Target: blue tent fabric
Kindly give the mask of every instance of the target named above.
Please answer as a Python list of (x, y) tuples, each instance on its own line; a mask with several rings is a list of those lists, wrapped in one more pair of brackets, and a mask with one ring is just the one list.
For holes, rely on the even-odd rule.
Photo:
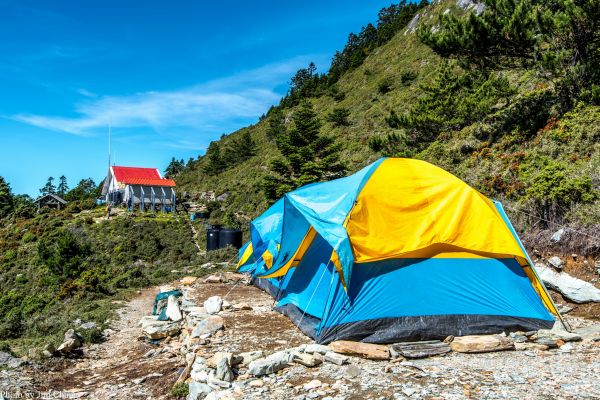
[[(251, 224), (252, 261), (241, 267), (239, 271), (251, 273), (254, 283), (275, 298), (277, 310), (286, 315), (305, 333), (321, 344), (343, 339), (377, 343), (390, 343), (403, 340), (439, 339), (451, 335), (485, 334), (516, 330), (533, 330), (552, 327), (554, 318), (543, 304), (522, 267), (515, 258), (488, 258), (482, 257), (389, 259), (365, 263), (355, 263), (349, 238), (344, 224), (362, 188), (380, 163), (382, 159), (351, 176), (333, 181), (312, 184), (288, 193)], [(310, 228), (316, 231), (315, 237), (297, 265), (289, 269), (281, 278), (263, 278), (285, 266), (301, 244)], [(500, 203), (494, 202), (504, 221), (527, 255)], [(342, 267), (343, 281), (330, 258), (334, 249)], [(269, 269), (261, 257), (267, 249), (273, 257), (273, 264)]]

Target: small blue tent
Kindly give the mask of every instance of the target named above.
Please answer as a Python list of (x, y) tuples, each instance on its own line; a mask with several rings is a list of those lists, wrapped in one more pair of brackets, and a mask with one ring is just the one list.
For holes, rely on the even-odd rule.
[(448, 172), (423, 161), (390, 158), (381, 159), (350, 176), (332, 181), (308, 185), (287, 194), (251, 223), (251, 240), (240, 250), (238, 269), (252, 275), (256, 284), (276, 298), (278, 310), (289, 317), (305, 333), (321, 344), (341, 339), (380, 343), (441, 338), (452, 335), (482, 334), (513, 330), (531, 330), (551, 327), (558, 312), (500, 204), (490, 200)]

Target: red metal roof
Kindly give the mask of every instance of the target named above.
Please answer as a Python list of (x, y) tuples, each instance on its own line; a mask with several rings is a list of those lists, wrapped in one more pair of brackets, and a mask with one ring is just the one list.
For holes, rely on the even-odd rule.
[(135, 167), (113, 166), (112, 169), (114, 173), (117, 182), (123, 182), (127, 179), (137, 178), (138, 179), (160, 179), (162, 178), (156, 168), (141, 168)]
[(133, 178), (126, 178), (123, 183), (128, 184), (134, 185), (151, 186), (162, 186), (175, 187), (176, 185), (174, 181), (170, 179), (155, 179)]
[(149, 186), (167, 186), (172, 187), (176, 186), (174, 181), (170, 179), (163, 179), (156, 168), (125, 167), (123, 166), (112, 166), (112, 168), (116, 181), (125, 184), (131, 184)]

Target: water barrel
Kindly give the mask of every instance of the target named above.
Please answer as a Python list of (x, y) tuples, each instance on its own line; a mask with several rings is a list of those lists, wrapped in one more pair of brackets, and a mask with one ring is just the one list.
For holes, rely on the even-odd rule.
[(207, 243), (206, 245), (207, 251), (215, 250), (219, 248), (219, 236), (220, 229), (210, 228), (206, 230), (206, 237)]
[(242, 248), (242, 231), (238, 229), (225, 228), (220, 230), (219, 235), (219, 248), (223, 248), (230, 245), (238, 249)]

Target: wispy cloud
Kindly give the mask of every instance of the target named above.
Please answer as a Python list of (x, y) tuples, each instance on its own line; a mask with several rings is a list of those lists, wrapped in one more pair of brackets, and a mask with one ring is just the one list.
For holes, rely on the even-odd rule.
[(122, 130), (144, 128), (149, 128), (158, 134), (168, 134), (172, 128), (180, 131), (182, 127), (193, 130), (195, 135), (203, 133), (227, 132), (238, 124), (243, 124), (265, 112), (269, 106), (277, 102), (281, 95), (275, 88), (288, 81), (292, 74), (314, 57), (304, 56), (265, 66), (191, 87), (170, 91), (152, 91), (123, 96), (97, 96), (83, 89), (78, 92), (87, 98), (74, 106), (75, 116), (52, 116), (33, 114), (19, 114), (8, 117), (14, 120), (45, 129), (83, 136), (104, 132), (109, 124)]

